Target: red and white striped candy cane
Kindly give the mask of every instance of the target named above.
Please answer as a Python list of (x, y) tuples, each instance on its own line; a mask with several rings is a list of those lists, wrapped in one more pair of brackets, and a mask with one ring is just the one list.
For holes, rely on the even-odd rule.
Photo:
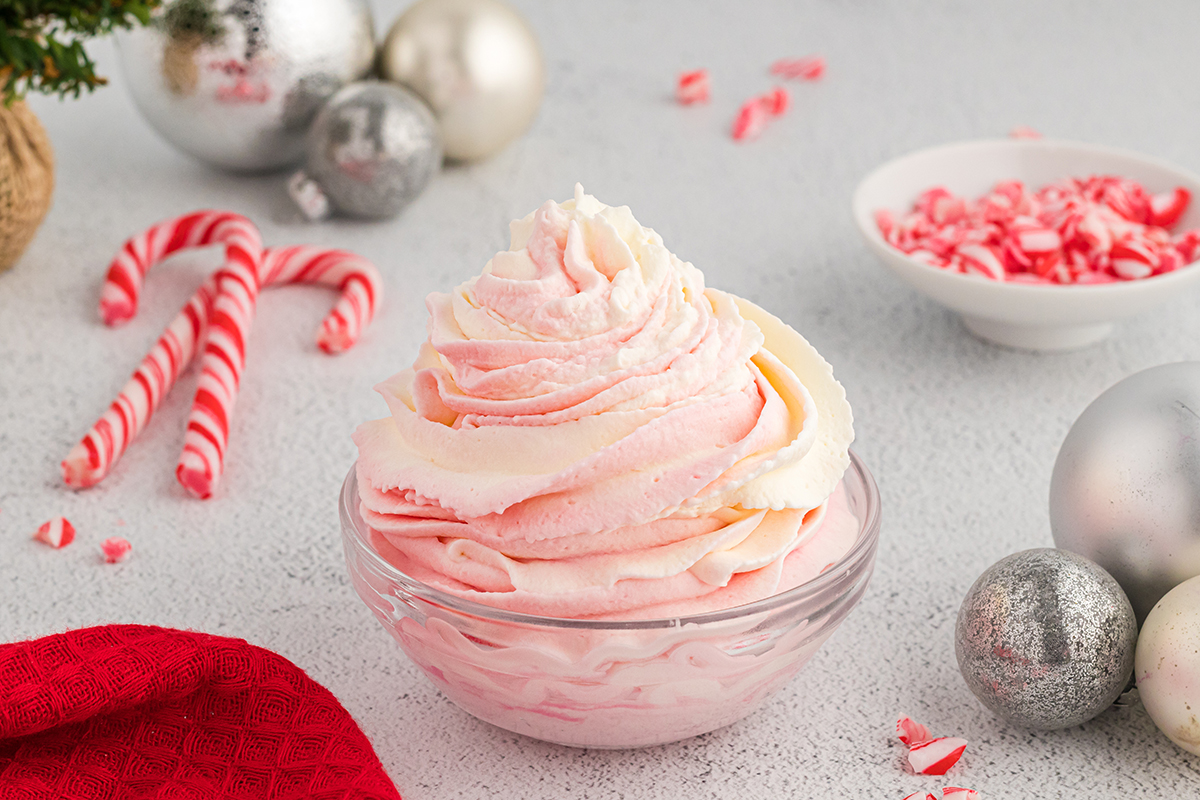
[(200, 364), (201, 372), (192, 408), (188, 418), (183, 450), (176, 471), (177, 480), (189, 491), (200, 498), (210, 497), (222, 474), (231, 417), (245, 363), (245, 346), (252, 323), (260, 287), (263, 263), (262, 240), (257, 228), (247, 220), (235, 216), (218, 224), (225, 229), (220, 240), (226, 243), (226, 262), (216, 273), (218, 293), (214, 302)]
[(132, 318), (136, 313), (146, 272), (153, 266), (171, 254), (180, 250), (220, 243), (229, 244), (225, 237), (240, 227), (231, 223), (253, 226), (245, 217), (228, 211), (206, 210), (192, 213), (156, 224), (141, 234), (128, 240), (111, 263), (101, 292), (100, 313), (105, 323), (111, 326), (120, 324)]
[(342, 294), (334, 309), (327, 315), (318, 331), (316, 339), (319, 348), (329, 354), (340, 353), (353, 345), (373, 318), (382, 290), (382, 279), (376, 267), (366, 259), (348, 251), (324, 249), (314, 246), (303, 245), (289, 247), (267, 248), (263, 261), (263, 286), (299, 283), (317, 283), (338, 288)]
[(110, 325), (128, 319), (135, 312), (145, 271), (164, 256), (182, 248), (220, 242), (226, 245), (227, 264), (202, 286), (166, 330), (107, 411), (61, 464), (65, 483), (75, 488), (88, 488), (103, 479), (142, 429), (193, 357), (206, 333), (211, 333), (202, 358), (201, 377), (185, 435), (185, 445), (176, 474), (181, 483), (196, 496), (209, 497), (222, 473), (231, 415), (245, 361), (245, 345), (260, 288), (269, 284), (318, 283), (339, 288), (343, 294), (318, 331), (317, 344), (326, 353), (339, 353), (352, 346), (372, 319), (382, 291), (382, 280), (373, 263), (352, 253), (309, 246), (263, 249), (259, 232), (246, 218), (227, 212), (208, 211), (192, 214), (160, 224), (128, 242), (114, 263), (104, 289), (109, 302), (102, 301), (102, 312)]
[(86, 488), (94, 485), (105, 477), (133, 440), (144, 428), (181, 373), (191, 362), (206, 328), (217, 290), (215, 276), (205, 282), (166, 329), (113, 402), (91, 429), (71, 451), (61, 465), (63, 478), (66, 484), (74, 488)]

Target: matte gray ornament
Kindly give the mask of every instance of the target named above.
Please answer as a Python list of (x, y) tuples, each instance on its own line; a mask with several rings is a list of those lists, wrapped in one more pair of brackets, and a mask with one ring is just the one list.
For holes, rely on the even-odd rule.
[(1049, 730), (1079, 725), (1109, 707), (1126, 687), (1133, 667), (1137, 628), (1132, 608), (1117, 582), (1097, 565), (1074, 553), (1047, 548), (1022, 551), (1003, 559), (984, 572), (968, 592), (958, 613), (955, 635), (955, 650), (961, 673), (974, 695), (997, 716), (1022, 727)]
[(478, 160), (497, 152), (529, 128), (541, 104), (545, 82), (545, 66), (538, 39), (524, 17), (501, 0), (419, 0), (407, 8), (390, 29), (379, 52), (381, 77), (411, 88), (429, 104), (440, 124), (447, 158), (454, 160)]
[(211, 165), (237, 171), (264, 171), (293, 165), (303, 157), (305, 136), (317, 111), (340, 87), (367, 74), (373, 65), (375, 47), (372, 18), (366, 0), (169, 0), (156, 13), (151, 26), (121, 33), (117, 38), (123, 74), (136, 103), (150, 125), (177, 148)]
[(320, 112), (309, 133), (305, 171), (294, 175), (288, 186), (295, 202), (310, 219), (318, 219), (335, 212), (359, 218), (380, 219), (396, 215), (424, 190), (442, 164), (442, 147), (437, 124), (430, 110), (418, 96), (400, 86), (369, 80), (348, 86), (339, 91)]
[(1108, 571), (1123, 587), (1141, 623), (1157, 601), (1173, 587), (1200, 573), (1200, 362), (1181, 362), (1147, 369), (1124, 379), (1100, 395), (1075, 421), (1059, 450), (1050, 485), (1050, 519), (1055, 545), (1090, 558)]

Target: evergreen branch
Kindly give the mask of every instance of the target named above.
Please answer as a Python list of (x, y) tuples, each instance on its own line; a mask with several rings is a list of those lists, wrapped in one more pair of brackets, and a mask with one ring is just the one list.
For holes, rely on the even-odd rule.
[(149, 23), (152, 10), (161, 5), (162, 0), (4, 0), (0, 6), (0, 96), (6, 105), (32, 91), (49, 94), (78, 96), (84, 88), (89, 91), (107, 81), (95, 74), (95, 66), (83, 47), (83, 40), (110, 33), (117, 28), (126, 29)]

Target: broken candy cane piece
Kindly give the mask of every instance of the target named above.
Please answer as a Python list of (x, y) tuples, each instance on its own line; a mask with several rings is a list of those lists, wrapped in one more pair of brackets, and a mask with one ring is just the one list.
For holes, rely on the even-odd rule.
[(955, 737), (941, 737), (922, 743), (913, 745), (908, 756), (909, 763), (916, 773), (930, 775), (943, 775), (959, 760), (968, 744), (966, 740)]
[(968, 244), (957, 247), (957, 254), (961, 257), (964, 269), (967, 274), (977, 274), (1000, 281), (1005, 280), (1005, 272), (1004, 267), (1000, 259), (992, 249), (984, 245), (974, 244)]
[(708, 73), (706, 69), (701, 69), (683, 73), (678, 77), (676, 92), (676, 99), (680, 104), (687, 105), (709, 102), (710, 97), (710, 82)]
[(942, 792), (943, 800), (978, 800), (980, 794), (976, 791), (971, 789), (959, 787), (943, 787)]
[(1114, 244), (1110, 252), (1112, 269), (1120, 277), (1128, 279), (1144, 278), (1150, 276), (1160, 264), (1152, 245), (1142, 239), (1135, 237), (1129, 237), (1122, 241)]
[(782, 115), (788, 108), (790, 101), (789, 93), (782, 87), (777, 87), (769, 92), (749, 100), (740, 108), (732, 130), (732, 137), (737, 141), (757, 137), (766, 126), (771, 117)]
[(742, 105), (736, 118), (732, 130), (732, 137), (736, 142), (757, 137), (766, 126), (770, 118), (771, 114), (760, 98), (753, 98)]
[(75, 527), (64, 517), (56, 517), (42, 524), (33, 536), (34, 539), (57, 549), (64, 547), (72, 542), (75, 537)]
[(823, 76), (826, 66), (825, 58), (818, 56), (807, 56), (793, 59), (779, 59), (772, 64), (770, 70), (771, 74), (790, 79), (817, 80)]
[(101, 548), (107, 563), (118, 563), (124, 560), (132, 548), (131, 544), (125, 539), (118, 537), (112, 537), (105, 540), (101, 543)]
[(784, 113), (790, 105), (790, 97), (787, 91), (782, 87), (776, 87), (772, 91), (760, 96), (759, 100), (766, 108), (768, 112), (773, 116), (778, 116)]
[(910, 747), (933, 740), (932, 734), (926, 726), (919, 724), (906, 716), (899, 719), (896, 726), (897, 735), (901, 742)]
[(1192, 199), (1190, 191), (1183, 187), (1177, 187), (1172, 191), (1151, 195), (1149, 203), (1149, 223), (1163, 228), (1170, 228), (1177, 222)]
[(924, 791), (917, 791), (903, 798), (903, 800), (937, 800), (937, 798), (931, 793)]

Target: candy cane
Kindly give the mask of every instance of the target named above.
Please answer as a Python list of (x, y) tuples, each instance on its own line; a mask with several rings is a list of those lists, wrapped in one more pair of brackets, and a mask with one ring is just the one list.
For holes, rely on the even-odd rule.
[(151, 417), (184, 369), (190, 364), (205, 330), (217, 291), (216, 280), (214, 276), (205, 282), (166, 329), (108, 409), (61, 463), (63, 479), (72, 488), (86, 488), (94, 485), (105, 477), (133, 440), (147, 425)]
[(376, 267), (368, 260), (347, 251), (322, 249), (314, 246), (304, 245), (266, 249), (263, 261), (264, 285), (275, 285), (301, 283), (318, 283), (338, 288), (343, 294), (332, 311), (327, 315), (318, 331), (316, 341), (321, 350), (331, 354), (340, 353), (353, 345), (373, 318), (382, 289), (382, 279)]
[(146, 271), (175, 251), (218, 243), (228, 244), (226, 239), (238, 226), (232, 223), (254, 227), (245, 217), (231, 212), (207, 210), (192, 213), (154, 225), (138, 236), (129, 239), (111, 263), (101, 292), (100, 313), (105, 323), (111, 326), (119, 325), (133, 317), (136, 313)]
[(204, 351), (200, 359), (201, 372), (192, 408), (188, 418), (183, 451), (176, 470), (177, 479), (188, 491), (201, 498), (210, 497), (222, 474), (231, 417), (245, 363), (245, 346), (254, 316), (263, 266), (263, 250), (260, 233), (247, 219), (237, 218), (222, 223), (227, 231), (221, 239), (227, 243), (226, 262), (215, 274), (218, 290), (210, 318)]
[(245, 343), (261, 286), (295, 283), (318, 283), (339, 288), (343, 294), (318, 330), (317, 345), (331, 355), (351, 348), (373, 317), (382, 291), (382, 279), (372, 262), (346, 251), (300, 246), (263, 250), (257, 229), (245, 217), (225, 212), (199, 212), (160, 224), (127, 242), (111, 269), (105, 287), (110, 302), (101, 304), (106, 321), (129, 319), (136, 307), (145, 271), (164, 255), (186, 247), (225, 242), (228, 263), (200, 288), (171, 323), (107, 411), (61, 464), (64, 481), (74, 488), (88, 488), (104, 478), (148, 421), (191, 360), (212, 318), (215, 334), (205, 349), (197, 395), (189, 418), (184, 450), (176, 474), (181, 483), (200, 498), (210, 496), (222, 472), (231, 414), (245, 360)]

